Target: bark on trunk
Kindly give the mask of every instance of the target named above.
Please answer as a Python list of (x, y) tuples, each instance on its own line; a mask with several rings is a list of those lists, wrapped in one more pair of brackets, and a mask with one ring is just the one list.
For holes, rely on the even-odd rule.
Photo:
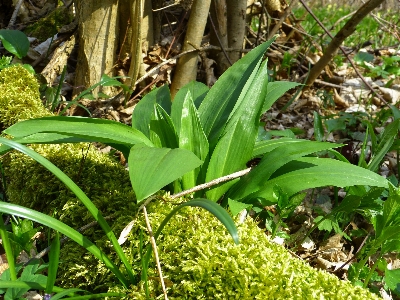
[[(116, 60), (116, 49), (118, 41), (118, 0), (108, 0), (90, 1), (81, 0), (77, 1), (79, 21), (79, 46), (78, 61), (76, 69), (75, 86), (74, 95), (88, 87), (93, 85), (100, 81), (102, 75), (106, 74), (110, 76), (114, 76), (113, 66)], [(112, 87), (103, 87), (94, 91), (95, 94), (100, 91), (108, 94), (113, 93)]]
[[(228, 7), (228, 42), (229, 48), (237, 49), (241, 50), (243, 47), (244, 40), (246, 29), (246, 16), (247, 0), (230, 0)], [(233, 51), (229, 53), (229, 57), (232, 63), (234, 63), (241, 58), (241, 52), (235, 52)]]
[[(195, 47), (200, 47), (205, 28), (210, 7), (211, 0), (195, 0), (192, 6), (188, 27), (184, 42), (182, 51), (186, 51)], [(185, 55), (179, 59), (175, 70), (175, 74), (171, 86), (171, 96), (174, 97), (178, 90), (186, 84), (196, 79), (197, 71), (198, 52), (194, 52)]]

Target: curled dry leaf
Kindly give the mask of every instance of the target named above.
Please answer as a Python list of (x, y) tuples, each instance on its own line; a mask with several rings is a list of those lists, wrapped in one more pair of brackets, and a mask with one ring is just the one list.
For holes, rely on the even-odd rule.
[(118, 239), (118, 243), (121, 245), (126, 241), (128, 236), (132, 229), (135, 223), (135, 220), (131, 220), (133, 221), (129, 222), (127, 226), (122, 230), (120, 235)]

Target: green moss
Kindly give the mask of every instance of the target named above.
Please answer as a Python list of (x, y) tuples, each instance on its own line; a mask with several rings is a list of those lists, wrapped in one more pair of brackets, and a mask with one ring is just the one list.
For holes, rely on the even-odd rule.
[(70, 10), (63, 5), (58, 7), (51, 12), (46, 16), (33, 24), (28, 26), (24, 31), (27, 35), (35, 37), (40, 41), (44, 41), (58, 33), (61, 27), (72, 22), (74, 18), (73, 14), (69, 11)]
[(0, 70), (0, 121), (4, 127), (10, 126), (22, 120), (49, 115), (51, 114), (43, 107), (40, 98), (39, 85), (35, 77), (20, 65), (13, 65), (13, 66)]
[[(184, 208), (179, 214), (172, 218), (157, 242), (162, 270), (168, 286), (168, 298), (173, 299), (378, 299), (377, 296), (362, 288), (353, 286), (348, 282), (341, 281), (333, 275), (313, 268), (304, 262), (292, 256), (282, 247), (272, 242), (251, 218), (238, 226), (241, 244), (235, 245), (224, 227), (209, 212), (196, 208)], [(71, 244), (62, 249), (62, 253), (67, 257), (68, 265), (63, 267), (62, 283), (68, 286), (77, 286), (103, 290), (111, 280), (114, 285), (108, 290), (121, 292), (127, 295), (125, 299), (145, 299), (142, 284), (132, 287), (129, 291), (125, 290), (113, 279), (111, 274), (90, 255)], [(135, 271), (140, 272), (139, 240), (140, 228), (146, 231), (143, 216), (140, 215), (124, 248), (133, 264)], [(154, 231), (168, 212), (174, 207), (167, 200), (157, 201), (148, 206), (149, 216)], [(156, 297), (162, 295), (154, 262), (149, 269), (151, 296)], [(131, 219), (127, 216), (122, 216), (116, 220), (113, 230), (118, 233)]]

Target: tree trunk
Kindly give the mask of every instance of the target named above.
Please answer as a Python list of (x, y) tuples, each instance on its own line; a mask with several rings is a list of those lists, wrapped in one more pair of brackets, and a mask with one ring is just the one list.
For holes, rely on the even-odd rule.
[[(211, 45), (219, 46), (224, 49), (229, 48), (228, 40), (227, 9), (227, 5), (226, 0), (212, 0), (210, 10), (212, 22), (213, 23), (209, 24), (212, 28), (210, 30), (210, 41)], [(222, 51), (211, 51), (210, 55), (216, 62), (216, 68), (218, 73), (222, 74), (230, 65), (226, 56)]]
[[(107, 74), (113, 77), (113, 66), (116, 60), (116, 49), (118, 41), (118, 0), (106, 0), (92, 1), (78, 0), (77, 4), (79, 20), (79, 46), (78, 61), (76, 69), (75, 86), (74, 94), (77, 94), (88, 87), (93, 85), (100, 81), (102, 75)], [(109, 94), (113, 92), (112, 87), (103, 87), (94, 91), (95, 94), (100, 91)]]
[[(228, 7), (228, 42), (229, 48), (237, 49), (241, 50), (243, 47), (244, 40), (246, 29), (246, 16), (247, 0), (230, 0)], [(234, 63), (241, 58), (241, 53), (233, 51), (229, 53), (229, 57), (232, 63)]]
[[(211, 0), (195, 0), (192, 6), (187, 31), (184, 42), (182, 51), (186, 51), (195, 47), (200, 47), (206, 24)], [(185, 55), (179, 59), (175, 70), (175, 74), (171, 86), (171, 96), (174, 97), (178, 90), (191, 81), (196, 80), (197, 70), (198, 52), (193, 52)]]

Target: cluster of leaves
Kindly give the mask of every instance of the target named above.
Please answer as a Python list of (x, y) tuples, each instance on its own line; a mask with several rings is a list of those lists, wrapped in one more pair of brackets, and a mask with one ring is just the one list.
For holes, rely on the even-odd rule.
[(375, 59), (374, 55), (366, 52), (359, 52), (353, 59), (361, 66), (366, 69), (367, 75), (376, 78), (386, 78), (390, 75), (400, 76), (400, 56), (395, 56), (381, 57), (382, 61), (379, 65), (373, 65), (372, 63)]
[[(155, 233), (155, 239), (173, 214), (182, 207), (189, 205), (202, 207), (212, 212), (228, 229), (234, 240), (238, 242), (237, 231), (227, 212), (215, 202), (223, 198), (222, 205), (228, 206), (234, 215), (246, 208), (261, 212), (265, 206), (276, 205), (277, 209), (276, 221), (267, 224), (274, 235), (285, 219), (289, 217), (304, 198), (303, 189), (334, 185), (342, 187), (358, 186), (353, 193), (350, 187), (348, 195), (357, 197), (345, 199), (331, 215), (324, 216), (325, 220), (334, 220), (336, 214), (351, 209), (355, 211), (364, 205), (361, 200), (369, 190), (363, 186), (388, 188), (388, 181), (374, 172), (394, 140), (391, 134), (382, 137), (379, 142), (375, 138), (376, 156), (371, 162), (369, 170), (352, 165), (339, 153), (333, 150), (338, 145), (319, 141), (314, 142), (287, 137), (279, 139), (258, 139), (260, 116), (285, 92), (299, 84), (288, 82), (269, 82), (266, 62), (261, 63), (263, 55), (273, 40), (269, 40), (253, 50), (224, 73), (210, 90), (201, 83), (193, 82), (181, 89), (172, 103), (167, 86), (156, 89), (144, 97), (135, 108), (132, 118), (132, 127), (108, 120), (74, 117), (46, 117), (20, 122), (5, 130), (5, 134), (13, 137), (13, 141), (2, 138), (0, 152), (5, 153), (13, 148), (28, 155), (43, 165), (71, 189), (87, 208), (105, 232), (126, 269), (127, 278), (118, 268), (98, 247), (81, 234), (63, 223), (39, 212), (0, 201), (0, 211), (30, 219), (47, 226), (69, 237), (92, 253), (110, 269), (125, 287), (136, 282), (136, 277), (113, 232), (100, 212), (74, 182), (51, 163), (22, 144), (54, 143), (103, 142), (122, 152), (127, 159), (132, 186), (139, 206), (162, 188), (176, 193), (247, 168), (245, 163), (257, 157), (260, 163), (242, 178), (220, 184), (204, 192), (197, 192), (196, 198), (177, 207), (165, 219)], [(313, 154), (322, 151), (328, 151), (339, 160), (318, 157)], [(54, 274), (48, 277), (46, 292), (54, 291)], [(144, 275), (151, 254), (149, 245), (144, 258)], [(16, 280), (16, 268), (10, 264), (10, 279)], [(394, 225), (388, 221), (383, 221), (378, 228), (383, 232), (385, 227)], [(9, 262), (15, 259), (12, 249), (8, 247), (7, 254)], [(2, 236), (7, 241), (7, 235), (3, 225)], [(397, 131), (399, 126), (397, 121), (392, 128)], [(105, 78), (105, 84), (113, 79)], [(53, 242), (58, 245), (58, 236)]]

